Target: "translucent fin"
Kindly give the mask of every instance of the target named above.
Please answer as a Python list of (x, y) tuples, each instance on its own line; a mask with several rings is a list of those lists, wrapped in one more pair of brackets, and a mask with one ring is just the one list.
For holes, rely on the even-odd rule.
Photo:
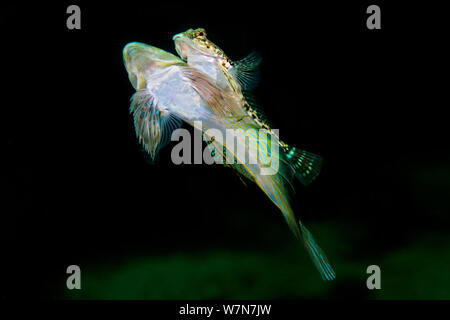
[(245, 187), (249, 187), (248, 186), (245, 179), (243, 178), (245, 178), (253, 182), (254, 182), (254, 180), (252, 176), (248, 174), (248, 172), (240, 165), (236, 165), (232, 167), (235, 169), (234, 171), (240, 180), (244, 185)]
[(315, 241), (312, 235), (300, 221), (299, 222), (300, 227), (302, 235), (306, 250), (307, 250), (311, 257), (323, 280), (329, 281), (334, 280), (336, 276), (334, 271), (326, 256)]
[(320, 156), (294, 147), (290, 147), (286, 152), (286, 158), (293, 168), (295, 172), (295, 176), (305, 185), (309, 185), (319, 174), (323, 163), (323, 158)]
[(188, 67), (184, 67), (182, 70), (184, 76), (201, 97), (202, 97), (216, 115), (224, 118), (229, 117), (238, 119), (248, 116), (241, 108), (238, 100), (225, 94), (215, 85), (213, 80), (206, 75), (194, 68)]
[(259, 76), (260, 72), (258, 67), (262, 60), (261, 55), (256, 52), (251, 52), (248, 56), (241, 60), (235, 62), (233, 67), (230, 69), (230, 73), (240, 85), (243, 90), (250, 90), (257, 86), (259, 80)]
[(135, 93), (131, 99), (130, 113), (133, 113), (136, 135), (146, 151), (154, 162), (159, 150), (171, 141), (171, 135), (173, 130), (181, 126), (182, 121), (167, 110), (164, 109), (159, 106), (152, 95), (147, 90), (140, 90)]

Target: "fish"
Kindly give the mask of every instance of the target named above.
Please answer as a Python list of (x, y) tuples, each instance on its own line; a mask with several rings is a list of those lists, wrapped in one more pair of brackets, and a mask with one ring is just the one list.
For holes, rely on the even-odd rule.
[[(266, 130), (271, 136), (273, 143), (278, 143), (282, 151), (278, 156), (282, 169), (279, 173), (272, 175), (271, 179), (255, 179), (254, 175), (248, 175), (248, 170), (245, 165), (237, 166), (239, 172), (245, 177), (256, 183), (263, 191), (282, 212), (291, 230), (295, 236), (303, 241), (305, 247), (318, 271), (323, 279), (328, 281), (336, 279), (335, 272), (325, 254), (300, 219), (296, 219), (292, 208), (289, 193), (293, 191), (292, 177), (298, 178), (302, 184), (308, 185), (315, 180), (321, 169), (323, 162), (322, 156), (291, 146), (280, 140), (279, 134), (272, 129), (264, 114), (254, 101), (250, 92), (259, 82), (259, 71), (258, 67), (262, 59), (258, 53), (252, 53), (242, 60), (234, 61), (228, 58), (224, 51), (208, 39), (204, 28), (188, 29), (189, 30), (174, 35), (173, 39), (178, 56), (191, 67), (196, 69), (214, 80), (214, 84), (226, 94), (234, 97), (234, 103), (239, 105), (242, 111), (248, 114), (247, 124), (235, 122), (237, 126), (243, 127), (247, 126)], [(215, 151), (221, 147), (213, 146), (212, 150)]]
[[(241, 106), (257, 126), (265, 129), (277, 136), (273, 131), (270, 124), (261, 108), (258, 106), (250, 92), (257, 84), (259, 79), (259, 65), (262, 59), (258, 53), (253, 52), (243, 59), (235, 62), (228, 58), (225, 52), (207, 38), (205, 29), (200, 28), (196, 29), (191, 29), (173, 36), (177, 53), (188, 65), (197, 69), (211, 78), (215, 80), (215, 84), (224, 91), (233, 93)], [(291, 147), (283, 141), (279, 140), (280, 145), (286, 154), (286, 158), (288, 159), (295, 171), (295, 175), (304, 185), (308, 185), (318, 177), (323, 163), (322, 157), (295, 147)]]
[(196, 128), (200, 122), (204, 126), (198, 129), (205, 131), (209, 128), (215, 128), (225, 130), (220, 124), (222, 118), (231, 118), (236, 119), (247, 117), (233, 101), (218, 88), (209, 77), (190, 67), (177, 56), (153, 46), (137, 42), (133, 42), (126, 45), (123, 50), (123, 60), (131, 84), (136, 91), (131, 98), (130, 111), (133, 115), (136, 134), (145, 151), (150, 155), (151, 160), (155, 160), (160, 150), (171, 141), (171, 133), (185, 122)]
[[(131, 98), (130, 111), (133, 115), (136, 134), (145, 151), (150, 155), (151, 161), (155, 160), (160, 150), (171, 141), (171, 136), (174, 130), (184, 122), (201, 131), (207, 141), (212, 142), (221, 158), (229, 159), (234, 168), (245, 167), (246, 172), (241, 171), (245, 176), (267, 186), (267, 181), (271, 179), (270, 172), (277, 169), (275, 164), (279, 162), (275, 151), (269, 158), (265, 150), (272, 150), (270, 139), (259, 134), (259, 128), (253, 126), (248, 115), (240, 108), (233, 96), (218, 88), (210, 77), (189, 66), (178, 57), (161, 49), (142, 43), (133, 42), (126, 45), (123, 50), (123, 58), (130, 82), (136, 91)], [(231, 130), (235, 144), (230, 144), (217, 136), (226, 137)]]

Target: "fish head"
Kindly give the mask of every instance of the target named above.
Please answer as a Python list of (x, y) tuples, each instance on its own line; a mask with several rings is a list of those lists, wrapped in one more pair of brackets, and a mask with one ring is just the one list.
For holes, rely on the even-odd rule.
[(213, 57), (226, 58), (226, 57), (223, 51), (208, 39), (207, 40), (205, 29), (201, 28), (191, 29), (175, 35), (173, 38), (177, 52), (182, 59), (186, 61), (190, 57), (196, 55), (204, 55)]
[(176, 56), (159, 48), (142, 43), (133, 42), (126, 45), (123, 50), (123, 58), (126, 70), (127, 70), (130, 82), (136, 90), (142, 89), (146, 87), (148, 77), (149, 77), (160, 72), (167, 67), (178, 64), (183, 64), (182, 60)]

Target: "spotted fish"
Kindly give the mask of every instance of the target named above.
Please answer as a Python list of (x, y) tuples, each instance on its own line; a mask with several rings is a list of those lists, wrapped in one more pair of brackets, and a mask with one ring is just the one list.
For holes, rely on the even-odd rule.
[[(335, 280), (335, 273), (330, 263), (308, 230), (301, 221), (296, 219), (290, 204), (289, 194), (292, 187), (291, 177), (295, 176), (305, 185), (310, 184), (319, 174), (323, 161), (320, 156), (295, 147), (291, 147), (279, 139), (279, 135), (271, 127), (263, 113), (256, 105), (249, 92), (258, 84), (258, 67), (262, 59), (258, 54), (254, 53), (243, 59), (235, 62), (228, 58), (224, 51), (208, 39), (204, 28), (193, 29), (177, 34), (173, 37), (177, 53), (190, 66), (213, 79), (218, 88), (222, 89), (224, 93), (233, 97), (233, 104), (237, 104), (248, 116), (245, 124), (235, 120), (228, 125), (239, 131), (249, 127), (265, 129), (269, 132), (274, 143), (278, 143), (282, 151), (279, 156), (279, 160), (282, 164), (282, 170), (268, 179), (261, 181), (255, 179), (255, 175), (244, 165), (233, 166), (243, 175), (258, 185), (282, 212), (290, 228), (297, 238), (302, 239), (306, 248), (321, 276), (325, 280)], [(213, 147), (211, 151), (216, 152), (220, 147), (214, 146), (214, 142), (206, 141)]]

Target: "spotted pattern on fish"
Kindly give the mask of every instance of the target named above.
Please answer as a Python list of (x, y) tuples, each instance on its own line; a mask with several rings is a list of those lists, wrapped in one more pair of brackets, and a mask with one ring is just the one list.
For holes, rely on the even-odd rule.
[(223, 72), (235, 94), (240, 98), (242, 106), (252, 120), (262, 128), (268, 131), (270, 134), (275, 136), (279, 141), (281, 147), (286, 151), (289, 149), (288, 145), (280, 140), (278, 136), (263, 119), (259, 116), (257, 111), (247, 102), (243, 94), (240, 86), (234, 78), (228, 72), (230, 68), (234, 66), (234, 62), (228, 58), (222, 49), (207, 39), (205, 30), (201, 28), (187, 30), (185, 34), (191, 39), (199, 45), (208, 50), (210, 54), (218, 58)]

